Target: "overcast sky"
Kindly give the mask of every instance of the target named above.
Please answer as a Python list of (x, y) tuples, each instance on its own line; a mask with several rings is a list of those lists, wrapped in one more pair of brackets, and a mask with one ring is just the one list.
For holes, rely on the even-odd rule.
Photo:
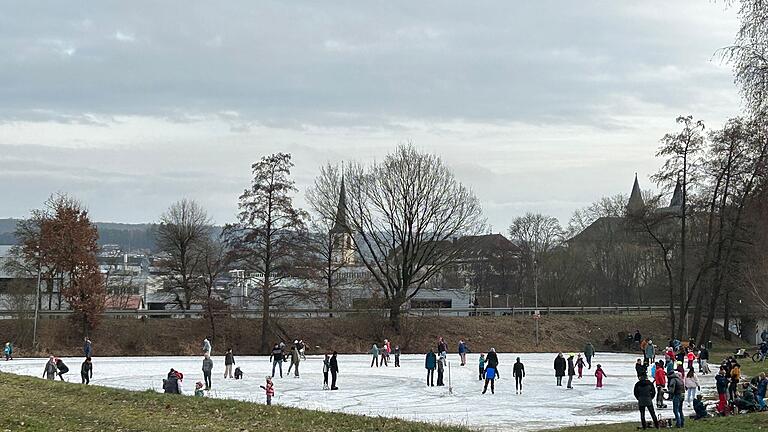
[(715, 56), (717, 50), (732, 43), (737, 27), (736, 14), (721, 2), (693, 1), (620, 2), (398, 1), (269, 1), (185, 2), (6, 2), (0, 13), (0, 217), (23, 217), (55, 191), (68, 192), (86, 203), (95, 221), (154, 222), (170, 203), (185, 196), (199, 200), (219, 224), (234, 220), (238, 194), (248, 185), (250, 164), (269, 152), (293, 153), (299, 205), (319, 166), (327, 161), (379, 159), (404, 140), (440, 155), (479, 196), (494, 232), (505, 231), (513, 217), (528, 211), (548, 213), (566, 223), (572, 211), (603, 196), (630, 191), (635, 171), (645, 186), (659, 164), (654, 158), (660, 136), (676, 127), (675, 116), (691, 113), (713, 128), (741, 110), (730, 68)]

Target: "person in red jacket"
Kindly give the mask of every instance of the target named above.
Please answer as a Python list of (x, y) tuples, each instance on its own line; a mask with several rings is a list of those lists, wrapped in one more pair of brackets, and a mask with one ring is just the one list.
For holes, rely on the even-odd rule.
[(654, 377), (654, 382), (656, 386), (656, 404), (657, 408), (667, 408), (663, 403), (663, 398), (664, 390), (666, 387), (666, 375), (663, 361), (659, 361), (656, 365), (656, 369)]
[(265, 390), (266, 398), (266, 403), (267, 405), (271, 405), (272, 398), (274, 395), (274, 386), (270, 376), (266, 376), (266, 382), (265, 386), (260, 386), (261, 388)]

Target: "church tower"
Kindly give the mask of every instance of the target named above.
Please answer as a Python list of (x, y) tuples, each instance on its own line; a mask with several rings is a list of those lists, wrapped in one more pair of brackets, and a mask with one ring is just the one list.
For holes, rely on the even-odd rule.
[(630, 216), (638, 216), (642, 214), (644, 210), (645, 206), (644, 200), (643, 200), (636, 172), (634, 182), (632, 190), (627, 206), (627, 214)]
[(339, 199), (334, 224), (329, 233), (333, 242), (332, 259), (335, 264), (352, 264), (355, 260), (354, 247), (351, 234), (347, 223), (346, 212), (346, 197), (344, 179), (342, 176), (339, 195)]

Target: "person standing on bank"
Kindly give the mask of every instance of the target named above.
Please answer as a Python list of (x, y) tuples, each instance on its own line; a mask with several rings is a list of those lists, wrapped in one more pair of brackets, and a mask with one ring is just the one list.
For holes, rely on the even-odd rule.
[(513, 367), (513, 375), (515, 379), (516, 394), (522, 394), (523, 386), (522, 381), (525, 376), (525, 372), (524, 365), (521, 361), (520, 357), (517, 357), (516, 362)]
[(91, 357), (87, 357), (81, 366), (81, 380), (82, 384), (88, 385), (92, 378), (93, 370), (92, 361)]
[(87, 358), (92, 356), (92, 343), (88, 337), (84, 337), (84, 343), (83, 352), (85, 357)]
[(50, 356), (48, 361), (45, 366), (43, 376), (48, 380), (54, 380), (56, 375), (57, 371), (56, 361), (54, 356)]
[(641, 418), (641, 427), (645, 430), (648, 426), (646, 420), (645, 413), (646, 409), (649, 412), (654, 423), (654, 428), (659, 428), (658, 419), (655, 412), (653, 404), (656, 391), (653, 384), (646, 375), (642, 375), (634, 387), (634, 395), (637, 400)]
[(206, 353), (204, 357), (202, 365), (202, 369), (204, 377), (205, 385), (205, 390), (210, 390), (212, 386), (211, 378), (213, 366), (213, 362), (208, 353)]
[(225, 367), (224, 378), (233, 378), (232, 371), (233, 367), (236, 363), (233, 355), (232, 348), (228, 348), (225, 357)]
[(554, 361), (554, 367), (556, 379), (556, 386), (562, 386), (562, 380), (565, 374), (566, 368), (567, 367), (565, 357), (564, 359), (563, 353), (559, 353)]

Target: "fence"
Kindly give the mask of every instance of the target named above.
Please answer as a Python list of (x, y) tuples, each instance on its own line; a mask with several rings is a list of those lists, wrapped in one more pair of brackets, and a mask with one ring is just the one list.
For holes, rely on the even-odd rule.
[[(541, 307), (537, 309), (532, 307), (492, 308), (431, 308), (407, 309), (402, 312), (406, 316), (429, 317), (437, 316), (452, 317), (491, 316), (533, 316), (537, 311), (541, 315), (618, 314), (643, 314), (652, 315), (669, 313), (669, 306), (647, 306)], [(283, 309), (271, 311), (273, 316), (296, 318), (312, 318), (370, 316), (389, 316), (389, 309), (356, 309), (340, 310), (318, 309)], [(106, 318), (202, 318), (207, 317), (207, 312), (203, 310), (145, 310), (108, 310), (103, 313)], [(234, 309), (213, 312), (216, 316), (236, 318), (261, 318), (263, 311), (254, 309)], [(14, 311), (10, 310), (0, 310), (0, 319), (16, 319), (22, 317), (30, 318), (35, 315), (33, 310)], [(40, 318), (60, 318), (69, 316), (72, 312), (68, 310), (39, 310)]]

